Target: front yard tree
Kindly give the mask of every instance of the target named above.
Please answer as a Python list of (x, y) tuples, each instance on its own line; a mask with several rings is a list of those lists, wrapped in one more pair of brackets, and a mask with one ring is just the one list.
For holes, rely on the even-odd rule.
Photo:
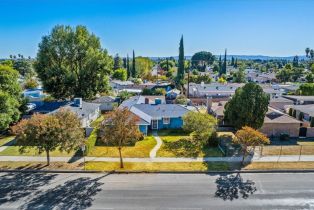
[(225, 109), (225, 119), (234, 126), (238, 129), (242, 128), (244, 126), (249, 126), (255, 129), (260, 128), (263, 124), (265, 115), (268, 110), (269, 99), (269, 95), (263, 92), (263, 89), (258, 85), (254, 83), (249, 83), (240, 88), (238, 88), (235, 93), (231, 100), (226, 104)]
[(19, 119), (20, 115), (20, 109), (23, 103), (23, 100), (21, 96), (21, 88), (18, 82), (18, 78), (19, 76), (18, 72), (14, 70), (11, 66), (4, 65), (0, 65), (0, 131), (8, 128), (11, 123), (15, 122)]
[(107, 91), (108, 77), (111, 71), (113, 63), (113, 59), (108, 54), (106, 50), (102, 48), (98, 37), (88, 31), (86, 27), (82, 26), (78, 26), (74, 28), (67, 26), (58, 25), (53, 28), (51, 33), (42, 38), (37, 55), (37, 60), (35, 63), (35, 68), (43, 84), (46, 91), (52, 94), (52, 96), (58, 99), (63, 99), (71, 97), (82, 97), (86, 99), (91, 98), (98, 93)]
[(101, 138), (104, 143), (117, 146), (118, 148), (120, 160), (120, 168), (124, 168), (123, 160), (122, 155), (122, 148), (127, 145), (136, 141), (140, 138), (141, 134), (136, 123), (139, 119), (126, 108), (122, 109), (117, 109), (108, 114), (107, 120), (103, 122), (103, 123), (100, 129)]
[(210, 137), (215, 131), (217, 123), (216, 119), (213, 116), (206, 113), (194, 112), (188, 112), (187, 114), (183, 116), (183, 129), (188, 132), (193, 132), (194, 136), (194, 140), (195, 140), (202, 145), (207, 144)]
[(123, 62), (121, 58), (120, 58), (118, 54), (116, 54), (114, 58), (114, 64), (113, 68), (114, 70), (121, 69), (123, 66)]
[(36, 114), (32, 116), (32, 118), (23, 120), (13, 127), (12, 128), (13, 133), (16, 135), (17, 145), (21, 146), (20, 148), (20, 152), (25, 152), (31, 146), (37, 147), (40, 154), (46, 151), (47, 161), (47, 165), (50, 165), (50, 152), (57, 150), (69, 152), (83, 144), (84, 140), (84, 131), (81, 127), (81, 124), (79, 119), (75, 113), (65, 110), (61, 110), (55, 114), (49, 115)]
[(242, 160), (242, 165), (243, 165), (245, 158), (252, 152), (253, 152), (255, 147), (258, 146), (271, 143), (270, 142), (269, 139), (263, 134), (260, 132), (250, 127), (246, 126), (245, 125), (242, 129), (237, 131), (235, 135), (237, 137), (233, 139), (233, 143), (241, 145), (243, 157)]

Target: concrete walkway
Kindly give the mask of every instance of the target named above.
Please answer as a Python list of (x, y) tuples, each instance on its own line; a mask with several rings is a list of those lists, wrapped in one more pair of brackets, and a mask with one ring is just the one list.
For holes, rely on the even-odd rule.
[[(216, 157), (194, 158), (172, 158), (156, 157), (154, 158), (124, 158), (123, 160), (126, 162), (231, 162), (229, 163), (241, 162), (242, 157)], [(257, 162), (294, 162), (299, 161), (310, 162), (314, 162), (314, 155), (304, 155), (300, 157), (298, 156), (270, 156), (247, 158), (246, 161)], [(25, 161), (30, 162), (45, 162), (47, 157), (33, 156), (0, 156), (0, 161), (10, 161), (21, 162)], [(51, 162), (83, 162), (84, 158), (82, 157), (51, 157)], [(101, 157), (86, 157), (85, 156), (85, 161), (106, 162), (119, 162), (119, 158)]]
[(155, 133), (154, 131), (153, 136), (155, 139), (157, 143), (154, 148), (150, 151), (150, 158), (156, 158), (157, 151), (159, 150), (162, 144), (162, 141), (158, 135), (156, 131)]
[(0, 152), (4, 151), (6, 149), (10, 146), (14, 144), (15, 143), (15, 139), (13, 137), (13, 139), (5, 144), (3, 145), (5, 146), (0, 146)]

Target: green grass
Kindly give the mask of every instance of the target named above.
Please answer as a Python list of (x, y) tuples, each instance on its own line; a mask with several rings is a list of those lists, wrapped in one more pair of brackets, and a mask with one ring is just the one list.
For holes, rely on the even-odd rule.
[(3, 146), (7, 143), (11, 141), (16, 137), (12, 136), (3, 136), (5, 137), (0, 136), (0, 146)]
[[(143, 139), (145, 140), (137, 141), (134, 146), (127, 146), (123, 147), (122, 152), (122, 156), (125, 157), (136, 157), (140, 158), (149, 157), (149, 154), (152, 149), (156, 144), (156, 142), (153, 136), (147, 136)], [(97, 157), (119, 157), (118, 148), (114, 146), (96, 146), (89, 152), (88, 156)]]
[[(8, 148), (1, 152), (0, 151), (0, 156), (41, 156), (45, 157), (46, 155), (46, 153), (39, 154), (38, 151), (37, 147), (29, 147), (25, 153), (20, 153), (19, 150), (20, 147), (18, 146), (8, 146)], [(50, 156), (58, 156), (69, 157), (74, 156), (75, 152), (75, 151), (69, 153), (65, 152), (60, 152), (59, 150), (55, 150), (55, 151), (50, 152)]]
[(121, 171), (125, 170), (132, 171), (149, 171), (153, 172), (164, 171), (224, 171), (229, 170), (229, 164), (224, 162), (220, 163), (216, 162), (170, 162), (167, 163), (163, 162), (149, 162), (145, 163), (127, 162), (124, 163), (124, 168), (120, 169), (120, 162), (86, 162), (86, 170), (94, 170), (111, 171), (116, 170)]
[(100, 115), (96, 120), (91, 123), (91, 127), (99, 127), (100, 123), (105, 119), (105, 115)]
[(161, 147), (158, 151), (157, 153), (157, 157), (219, 157), (223, 156), (222, 152), (216, 147), (203, 146), (203, 147), (195, 145), (192, 141), (189, 140), (190, 135), (182, 131), (179, 131), (175, 132), (171, 130), (165, 130), (161, 131), (158, 131), (158, 135), (159, 135), (163, 142), (163, 143)]

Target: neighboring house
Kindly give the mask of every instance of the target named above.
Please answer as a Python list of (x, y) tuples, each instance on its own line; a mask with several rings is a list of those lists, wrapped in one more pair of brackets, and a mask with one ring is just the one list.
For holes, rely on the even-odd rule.
[(293, 105), (295, 103), (291, 100), (283, 97), (274, 97), (276, 98), (271, 98), (269, 104), (269, 106), (276, 109), (280, 111), (286, 112), (285, 106)]
[(296, 105), (301, 105), (314, 104), (314, 96), (306, 96), (290, 95), (283, 95), (283, 97), (291, 100), (295, 102), (293, 103)]
[(288, 113), (290, 108), (296, 111), (296, 119), (300, 119), (301, 118), (300, 116), (301, 112), (303, 115), (302, 119), (309, 127), (310, 125), (311, 120), (314, 116), (314, 104), (309, 104), (305, 105), (289, 105), (285, 106), (285, 110), (286, 109)]
[(264, 123), (262, 127), (259, 130), (263, 133), (269, 137), (279, 137), (281, 133), (282, 134), (289, 134), (290, 137), (299, 137), (300, 127), (301, 129), (302, 123), (302, 122), (284, 113), (270, 107), (269, 108), (264, 119)]
[[(286, 114), (275, 109), (271, 107), (268, 107), (268, 110), (264, 119), (264, 121), (263, 125), (260, 129), (261, 132), (270, 137), (278, 137), (283, 133), (289, 134), (292, 137), (298, 137), (299, 135), (300, 127), (302, 126), (302, 122), (293, 118)], [(211, 107), (210, 112), (211, 113), (219, 120), (219, 126), (224, 126), (227, 124), (223, 121), (224, 115), (224, 107), (226, 103), (227, 102), (222, 102), (218, 103), (213, 103)]]
[(45, 114), (51, 114), (56, 112), (60, 110), (61, 109), (67, 109), (73, 112), (80, 118), (82, 126), (83, 128), (89, 127), (91, 122), (92, 122), (98, 118), (100, 114), (100, 105), (101, 104), (84, 102), (81, 98), (76, 98), (72, 101), (52, 102), (44, 102), (42, 106), (37, 107), (33, 110), (32, 110), (30, 114), (38, 113)]
[(141, 122), (139, 125), (139, 129), (146, 135), (148, 129), (154, 130), (167, 129), (178, 129), (182, 128), (183, 124), (182, 118), (186, 113), (190, 111), (187, 107), (181, 105), (173, 104), (134, 104), (130, 109), (130, 111), (139, 117)]
[(117, 106), (117, 102), (115, 97), (109, 96), (102, 96), (92, 101), (92, 103), (100, 104), (100, 111), (104, 112), (107, 111), (111, 111)]
[(275, 73), (271, 72), (270, 73), (262, 72), (259, 71), (254, 69), (247, 69), (246, 72), (246, 79), (248, 82), (265, 83), (270, 83), (277, 80), (276, 77)]
[(114, 89), (120, 90), (129, 88), (130, 86), (134, 84), (132, 81), (127, 81), (115, 80), (111, 80), (110, 82), (110, 86)]
[(133, 96), (126, 100), (121, 103), (120, 108), (125, 108), (125, 107), (129, 109), (134, 105), (137, 104), (156, 104), (156, 99), (158, 104), (165, 104), (165, 96)]

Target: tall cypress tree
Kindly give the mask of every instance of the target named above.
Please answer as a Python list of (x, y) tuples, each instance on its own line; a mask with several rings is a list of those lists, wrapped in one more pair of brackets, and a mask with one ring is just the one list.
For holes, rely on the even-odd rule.
[(227, 68), (227, 49), (225, 49), (225, 53), (224, 57), (223, 68), (222, 74), (226, 74)]
[(181, 85), (180, 84), (182, 81), (184, 77), (184, 48), (183, 39), (183, 35), (182, 35), (179, 46), (179, 53), (178, 66), (178, 70), (176, 80), (177, 85)]
[(127, 75), (127, 76), (129, 79), (131, 75), (129, 63), (129, 57), (127, 53), (126, 63)]
[(136, 76), (136, 70), (135, 61), (136, 63), (135, 57), (135, 53), (133, 49), (133, 53), (132, 66), (132, 77), (135, 78)]
[(169, 70), (169, 62), (167, 57), (166, 59), (166, 67), (167, 73)]
[(234, 67), (237, 68), (238, 66), (238, 61), (236, 57)]
[(222, 72), (222, 59), (220, 54), (219, 61), (219, 73), (221, 76)]

